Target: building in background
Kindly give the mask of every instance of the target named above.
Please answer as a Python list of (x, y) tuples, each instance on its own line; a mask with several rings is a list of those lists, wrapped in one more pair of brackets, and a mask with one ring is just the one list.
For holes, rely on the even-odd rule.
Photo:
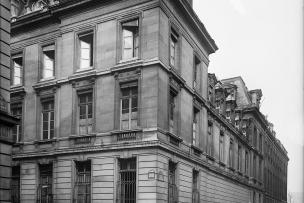
[[(273, 147), (273, 153), (282, 153), (282, 160), (287, 161), (286, 152), (281, 150), (271, 131), (266, 131), (269, 123), (265, 120), (259, 120), (261, 115), (257, 107), (251, 111), (250, 107), (255, 105), (254, 93), (239, 89), (245, 87), (233, 82), (217, 81), (215, 75), (208, 73), (209, 55), (217, 51), (217, 46), (192, 9), (192, 1), (180, 0), (116, 0), (108, 1), (86, 0), (12, 0), (12, 34), (11, 49), (12, 55), (11, 110), (14, 115), (22, 119), (14, 132), (16, 142), (13, 149), (13, 186), (12, 198), (17, 202), (171, 202), (286, 202), (285, 198), (268, 201), (267, 198), (272, 196), (265, 192), (265, 166), (274, 174), (273, 168), (264, 159), (265, 141)], [(263, 146), (253, 144), (254, 134), (250, 130), (254, 125), (262, 136), (255, 141)], [(236, 112), (235, 108), (239, 108), (239, 128), (235, 127)], [(271, 180), (277, 180), (274, 175)]]
[(11, 187), (11, 160), (12, 146), (13, 142), (12, 133), (14, 125), (19, 121), (10, 115), (9, 105), (10, 103), (10, 45), (10, 1), (6, 1), (2, 0), (0, 3), (0, 202), (5, 203), (10, 202), (11, 195), (10, 191)]

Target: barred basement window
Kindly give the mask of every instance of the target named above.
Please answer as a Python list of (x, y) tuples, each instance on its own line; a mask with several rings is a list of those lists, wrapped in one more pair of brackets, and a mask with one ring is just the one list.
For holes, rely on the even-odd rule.
[(120, 127), (123, 131), (124, 130), (134, 129), (138, 127), (138, 89), (137, 82), (133, 83), (122, 84), (121, 86), (121, 90), (120, 107), (121, 111), (120, 112)]
[(43, 57), (43, 63), (42, 74), (42, 78), (45, 79), (54, 77), (54, 73), (55, 55), (55, 45), (53, 44), (51, 45), (50, 45), (42, 47)]
[(197, 146), (198, 142), (197, 144), (198, 141), (199, 133), (199, 110), (197, 108), (193, 108), (193, 122), (192, 137), (192, 144), (195, 146)]
[(42, 104), (42, 138), (43, 140), (52, 139), (54, 136), (54, 101), (53, 99), (51, 100), (43, 101)]
[(22, 104), (20, 103), (16, 104), (12, 104), (11, 107), (11, 114), (19, 119), (20, 119), (19, 124), (18, 124), (13, 127), (12, 134), (14, 142), (19, 142), (21, 141), (22, 127)]
[(14, 166), (12, 167), (12, 171), (11, 188), (11, 199), (12, 203), (20, 203), (20, 166)]
[(207, 137), (208, 135), (207, 140), (207, 151), (208, 155), (213, 156), (213, 123), (210, 121), (208, 121), (208, 133)]
[(22, 84), (23, 68), (23, 58), (21, 54), (19, 54), (15, 56), (12, 56), (12, 61), (13, 65), (12, 70), (12, 85), (20, 85)]
[(169, 161), (168, 179), (168, 203), (177, 203), (178, 201), (178, 192), (176, 184), (176, 170), (177, 164), (171, 161)]
[(37, 202), (40, 203), (51, 203), (53, 202), (52, 185), (52, 179), (53, 177), (52, 172), (53, 174), (52, 164), (46, 164), (44, 165), (39, 165), (39, 173), (40, 171), (39, 181)]
[(91, 161), (77, 161), (75, 162), (76, 168), (76, 178), (74, 188), (74, 192), (73, 203), (90, 203), (91, 201)]
[(119, 179), (117, 183), (117, 203), (135, 203), (136, 201), (136, 159), (134, 158), (130, 158), (128, 159), (119, 159)]
[(82, 33), (78, 35), (78, 39), (79, 63), (79, 69), (85, 69), (89, 68), (93, 66), (93, 31), (87, 31), (89, 32)]
[(79, 134), (82, 135), (86, 135), (92, 133), (93, 129), (93, 109), (92, 92), (85, 92), (87, 93), (82, 93), (78, 95), (79, 103), (78, 101), (79, 115)]
[(220, 162), (224, 162), (224, 134), (221, 130), (219, 140), (219, 158)]
[(139, 53), (139, 20), (137, 19), (133, 20), (132, 20), (125, 22), (122, 23), (122, 59), (124, 60), (133, 58), (138, 57)]
[(192, 189), (192, 203), (199, 203), (200, 201), (199, 185), (199, 171), (195, 170), (193, 170), (193, 174)]

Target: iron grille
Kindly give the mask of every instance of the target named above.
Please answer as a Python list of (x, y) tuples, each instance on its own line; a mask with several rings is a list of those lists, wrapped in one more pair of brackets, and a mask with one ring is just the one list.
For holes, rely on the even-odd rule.
[(19, 203), (20, 201), (20, 167), (18, 166), (14, 166), (12, 169), (12, 174), (11, 191), (11, 199), (12, 203)]
[(170, 161), (169, 164), (168, 182), (168, 203), (177, 203), (178, 201), (178, 189), (177, 191), (175, 172), (176, 174), (176, 164)]
[(117, 203), (135, 203), (136, 201), (136, 159), (132, 158), (133, 159), (121, 159), (119, 163), (120, 164), (119, 175), (119, 180), (117, 183)]
[(91, 165), (90, 161), (85, 161), (83, 162), (76, 162), (76, 180), (74, 188), (74, 193), (73, 202), (76, 203), (90, 203), (91, 201)]
[(37, 203), (51, 203), (53, 202), (52, 185), (52, 172), (53, 172), (52, 168), (52, 164), (47, 164), (45, 165), (40, 165), (39, 167), (40, 171), (39, 184), (37, 191), (37, 195), (38, 195), (37, 199)]

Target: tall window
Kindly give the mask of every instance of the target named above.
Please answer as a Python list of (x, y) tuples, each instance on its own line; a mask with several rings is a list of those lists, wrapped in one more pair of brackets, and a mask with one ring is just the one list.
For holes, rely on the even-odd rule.
[(136, 159), (134, 158), (130, 158), (128, 159), (120, 159), (119, 162), (119, 174), (117, 186), (117, 197), (118, 203), (135, 203), (136, 201)]
[(19, 123), (13, 127), (12, 134), (13, 138), (15, 142), (19, 142), (21, 141), (22, 125), (22, 104), (20, 103), (16, 104), (12, 104), (11, 107), (11, 111), (12, 115), (20, 119)]
[(78, 35), (79, 57), (79, 67), (80, 69), (84, 69), (89, 68), (93, 66), (93, 31), (89, 31), (89, 32), (82, 33)]
[(91, 201), (91, 161), (77, 161), (75, 162), (76, 168), (76, 178), (74, 188), (74, 194), (73, 203), (90, 203)]
[(257, 129), (258, 128), (254, 127), (253, 138), (253, 147), (255, 147), (256, 149), (257, 145), (257, 135), (258, 137), (257, 133)]
[(219, 142), (219, 160), (222, 162), (224, 162), (224, 135), (223, 131), (220, 131)]
[(20, 203), (20, 166), (14, 166), (12, 167), (12, 171), (11, 188), (11, 197), (12, 203)]
[(51, 100), (43, 101), (42, 104), (42, 138), (43, 140), (52, 139), (54, 136), (54, 101), (53, 99)]
[(259, 179), (261, 182), (263, 178), (262, 175), (262, 159), (260, 159), (259, 162), (259, 173), (258, 171), (259, 175)]
[(13, 75), (12, 82), (13, 85), (21, 85), (22, 83), (23, 67), (23, 58), (21, 54), (17, 55), (12, 57), (13, 68), (12, 75)]
[(79, 134), (81, 135), (85, 135), (91, 133), (92, 133), (93, 125), (93, 109), (92, 92), (89, 92), (85, 93), (79, 94), (79, 100), (78, 104), (79, 108)]
[(176, 65), (177, 60), (176, 62), (177, 56), (177, 51), (178, 37), (177, 33), (172, 29), (171, 28), (170, 43), (170, 65), (172, 66), (176, 66), (177, 64)]
[(248, 175), (249, 169), (249, 156), (248, 151), (245, 151), (245, 174)]
[(199, 203), (200, 201), (199, 185), (199, 171), (195, 170), (193, 170), (193, 174), (192, 189), (192, 203)]
[(242, 148), (239, 144), (238, 146), (238, 171), (241, 172), (242, 170)]
[(177, 93), (172, 89), (170, 90), (169, 101), (169, 132), (173, 133), (175, 132), (174, 128), (175, 130), (177, 120), (176, 117), (177, 101)]
[(208, 155), (213, 156), (213, 123), (210, 121), (208, 121), (208, 133), (207, 137), (208, 135), (207, 140), (207, 151)]
[(177, 203), (178, 201), (178, 196), (176, 182), (176, 170), (177, 164), (171, 161), (169, 161), (168, 179), (168, 203)]
[(262, 134), (259, 134), (259, 151), (262, 152), (263, 151), (262, 147), (263, 143), (263, 139)]
[(194, 57), (194, 66), (193, 81), (193, 88), (196, 89), (199, 81), (198, 81), (200, 77), (199, 76), (200, 61), (199, 60), (197, 57)]
[(122, 84), (121, 87), (121, 92), (120, 105), (121, 109), (120, 114), (120, 128), (123, 130), (134, 129), (138, 127), (138, 89), (137, 82), (133, 83)]
[(52, 166), (53, 168), (52, 164), (47, 164), (43, 165), (40, 165), (39, 168), (40, 175), (39, 178), (38, 193), (37, 202), (42, 203), (51, 203), (53, 202), (52, 185), (52, 179), (53, 177), (52, 172), (53, 174)]
[(253, 168), (252, 166), (253, 172), (253, 177), (256, 178), (257, 177), (256, 170), (257, 166), (256, 168), (256, 157), (254, 154), (253, 159)]
[(192, 143), (195, 147), (198, 144), (197, 141), (199, 134), (199, 110), (197, 108), (193, 108), (193, 122), (192, 137)]
[(123, 60), (138, 57), (139, 51), (139, 23), (138, 19), (134, 19), (136, 20), (133, 20), (122, 23), (122, 58)]
[(234, 159), (234, 152), (233, 148), (234, 146), (233, 139), (230, 139), (229, 150), (229, 167), (233, 168), (233, 166), (234, 164), (233, 165)]
[(42, 77), (43, 79), (52, 78), (54, 76), (54, 72), (55, 56), (55, 45), (53, 44), (51, 45), (50, 45), (42, 47), (43, 56), (43, 60)]

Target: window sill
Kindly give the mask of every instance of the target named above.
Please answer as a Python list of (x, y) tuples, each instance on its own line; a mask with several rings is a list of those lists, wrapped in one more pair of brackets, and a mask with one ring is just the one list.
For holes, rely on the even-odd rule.
[(228, 166), (229, 170), (233, 171), (234, 173), (235, 169), (233, 167), (229, 166), (229, 168)]
[(43, 82), (50, 81), (55, 79), (54, 75), (53, 77), (46, 78), (42, 78), (38, 81), (42, 83)]
[(135, 57), (127, 59), (122, 59), (118, 62), (119, 64), (126, 63), (134, 62), (139, 60), (139, 58), (138, 57)]
[(10, 87), (11, 89), (15, 89), (22, 88), (24, 86), (21, 84), (17, 84), (19, 85), (11, 85)]
[(46, 144), (55, 142), (58, 140), (55, 138), (51, 139), (41, 140), (37, 140), (33, 143), (38, 144)]
[(16, 142), (12, 145), (15, 147), (18, 147), (24, 145), (24, 143), (22, 142)]
[(199, 155), (203, 153), (203, 151), (199, 148), (196, 146), (192, 144), (191, 147), (193, 149), (193, 153)]
[(94, 68), (92, 67), (86, 67), (88, 68), (84, 68), (80, 69), (80, 68), (76, 70), (76, 73), (86, 72), (87, 71), (94, 70)]
[(225, 167), (226, 165), (224, 162), (220, 161), (219, 160), (219, 165)]
[(209, 160), (214, 161), (215, 161), (215, 158), (211, 155), (207, 154), (206, 156)]
[(241, 176), (243, 176), (243, 173), (241, 171), (237, 170), (237, 173)]

